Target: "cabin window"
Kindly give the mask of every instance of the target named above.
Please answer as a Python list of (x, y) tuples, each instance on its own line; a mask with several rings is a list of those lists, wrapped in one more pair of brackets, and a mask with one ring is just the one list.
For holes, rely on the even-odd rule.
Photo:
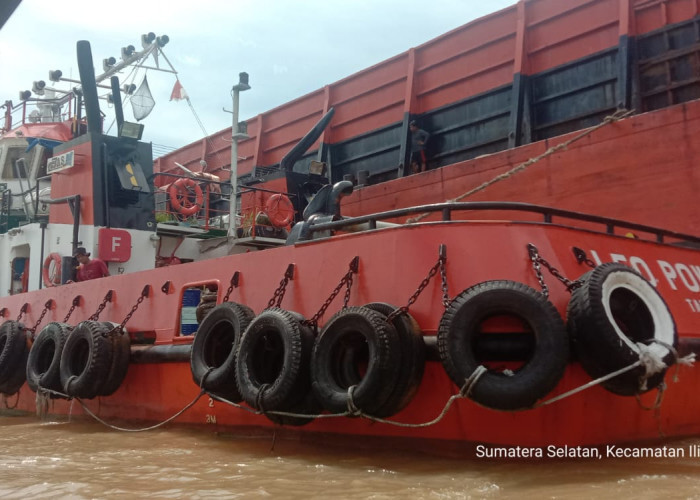
[(217, 304), (218, 298), (219, 285), (217, 281), (211, 281), (187, 286), (182, 290), (182, 294), (180, 316), (180, 328), (179, 335), (184, 336), (192, 335), (196, 333), (201, 322)]
[[(2, 173), (2, 179), (16, 179), (21, 178), (26, 179), (28, 175), (26, 169), (17, 169), (15, 163), (17, 159), (24, 157), (24, 148), (20, 147), (12, 147), (7, 150), (4, 167)], [(29, 163), (27, 162), (25, 167), (29, 168)]]
[(17, 257), (11, 260), (11, 269), (12, 281), (10, 291), (10, 295), (21, 293), (28, 291), (28, 287), (29, 259), (24, 257)]

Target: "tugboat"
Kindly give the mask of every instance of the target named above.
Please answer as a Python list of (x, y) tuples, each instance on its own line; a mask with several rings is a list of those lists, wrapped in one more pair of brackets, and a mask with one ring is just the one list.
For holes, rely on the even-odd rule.
[[(86, 118), (75, 117), (73, 136), (58, 140), (37, 164), (50, 178), (50, 197), (28, 197), (35, 207), (46, 203), (49, 217), (14, 227), (0, 236), (0, 262), (13, 262), (12, 281), (2, 274), (0, 306), (0, 387), (5, 407), (54, 415), (80, 414), (106, 421), (175, 422), (250, 432), (284, 428), (308, 435), (397, 437), (418, 442), (479, 443), (535, 448), (598, 445), (700, 433), (695, 394), (700, 377), (692, 366), (700, 332), (700, 237), (636, 222), (522, 202), (447, 202), (389, 209), (387, 200), (379, 212), (347, 215), (347, 200), (357, 209), (365, 201), (351, 179), (339, 180), (328, 174), (328, 158), (310, 162), (307, 152), (342, 116), (342, 109), (329, 106), (280, 160), (278, 178), (241, 187), (188, 162), (179, 162), (178, 173), (153, 167), (150, 145), (141, 141), (142, 129), (119, 118), (118, 137), (103, 135), (91, 52), (88, 42), (78, 42), (78, 57)], [(109, 277), (77, 282), (73, 255), (92, 255), (108, 263)], [(391, 198), (394, 189), (433, 175), (450, 175), (448, 167), (371, 186)], [(112, 95), (117, 110), (121, 102), (119, 81), (112, 79)], [(233, 141), (245, 140), (234, 118)], [(6, 131), (1, 140), (17, 138), (16, 128)], [(243, 74), (237, 90), (249, 86)]]

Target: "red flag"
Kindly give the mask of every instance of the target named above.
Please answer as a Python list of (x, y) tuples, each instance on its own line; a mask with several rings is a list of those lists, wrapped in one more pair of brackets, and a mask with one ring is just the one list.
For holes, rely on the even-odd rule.
[(185, 90), (181, 84), (178, 79), (175, 84), (171, 93), (170, 100), (178, 100), (187, 99), (188, 96)]

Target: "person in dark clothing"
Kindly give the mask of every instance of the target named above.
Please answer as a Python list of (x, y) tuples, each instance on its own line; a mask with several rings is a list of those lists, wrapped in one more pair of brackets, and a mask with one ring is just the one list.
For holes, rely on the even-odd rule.
[(411, 156), (410, 161), (412, 173), (422, 172), (426, 171), (426, 145), (430, 134), (424, 130), (420, 129), (417, 125), (415, 121), (411, 121), (409, 127), (411, 134)]
[(84, 281), (109, 276), (110, 274), (106, 265), (102, 260), (96, 258), (94, 259), (90, 259), (90, 253), (83, 247), (78, 247), (75, 252), (74, 256), (80, 264), (77, 271), (76, 281)]

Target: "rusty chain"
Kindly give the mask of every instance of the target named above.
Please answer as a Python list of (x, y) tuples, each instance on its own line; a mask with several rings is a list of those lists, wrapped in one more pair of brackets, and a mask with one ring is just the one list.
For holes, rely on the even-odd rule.
[(222, 302), (228, 302), (231, 293), (232, 293), (233, 289), (238, 287), (240, 275), (239, 271), (235, 271), (231, 278), (230, 283), (230, 285), (224, 297)]
[(353, 274), (357, 273), (359, 269), (359, 256), (357, 256), (350, 262), (348, 270), (315, 315), (310, 319), (305, 321), (306, 324), (315, 328), (318, 324), (318, 322), (337, 295), (339, 294), (343, 287), (346, 287), (343, 303), (343, 309), (347, 309), (350, 298), (352, 283), (353, 285)]
[(576, 259), (579, 264), (584, 263), (591, 268), (595, 268), (596, 264), (588, 257), (585, 251), (577, 247), (573, 247), (573, 252)]
[(266, 309), (273, 307), (280, 307), (280, 306), (285, 294), (287, 285), (290, 280), (293, 280), (294, 270), (294, 264), (290, 264), (285, 272), (284, 278), (280, 281), (280, 285), (274, 292), (273, 296), (268, 303)]
[(119, 325), (115, 326), (107, 332), (105, 332), (101, 335), (104, 337), (111, 335), (118, 331), (123, 335), (125, 331), (124, 328), (127, 323), (133, 315), (137, 310), (143, 301), (151, 295), (151, 285), (145, 285), (140, 295), (135, 304), (131, 309), (124, 319)]
[[(346, 275), (346, 290), (344, 296), (343, 305), (343, 309), (347, 309), (349, 302), (351, 293), (351, 289), (353, 282), (353, 274), (350, 270)], [(358, 271), (353, 271), (356, 272)]]
[(79, 295), (73, 299), (72, 304), (66, 316), (63, 321), (63, 323), (68, 323), (68, 321), (74, 311), (80, 304), (81, 298), (83, 298)]
[(20, 310), (20, 312), (16, 320), (17, 322), (21, 322), (20, 321), (23, 316), (27, 311), (29, 307), (29, 303), (24, 303)]
[(113, 295), (113, 290), (109, 290), (100, 304), (97, 309), (95, 313), (88, 318), (88, 320), (95, 321), (99, 320), (99, 316), (106, 306), (107, 302), (111, 302)]
[(541, 268), (543, 266), (548, 269), (551, 274), (566, 286), (567, 291), (571, 292), (584, 284), (584, 280), (571, 280), (562, 275), (560, 271), (539, 255), (537, 247), (531, 243), (527, 245), (530, 258), (532, 262), (534, 272), (542, 289), (542, 292), (545, 297), (549, 297), (549, 288), (546, 284), (544, 278)]
[(447, 259), (446, 250), (446, 245), (441, 244), (439, 248), (439, 257), (437, 262), (430, 270), (428, 274), (418, 286), (416, 290), (408, 300), (407, 305), (396, 309), (387, 316), (387, 322), (390, 322), (398, 316), (402, 314), (407, 314), (410, 308), (429, 284), (431, 280), (439, 271), (441, 275), (442, 303), (446, 310), (449, 306), (450, 302), (447, 279), (446, 266)]
[(36, 330), (43, 319), (47, 313), (51, 308), (54, 304), (53, 299), (49, 299), (45, 304), (39, 318), (33, 327), (27, 329), (31, 334), (31, 340), (33, 341), (35, 338), (35, 334)]

